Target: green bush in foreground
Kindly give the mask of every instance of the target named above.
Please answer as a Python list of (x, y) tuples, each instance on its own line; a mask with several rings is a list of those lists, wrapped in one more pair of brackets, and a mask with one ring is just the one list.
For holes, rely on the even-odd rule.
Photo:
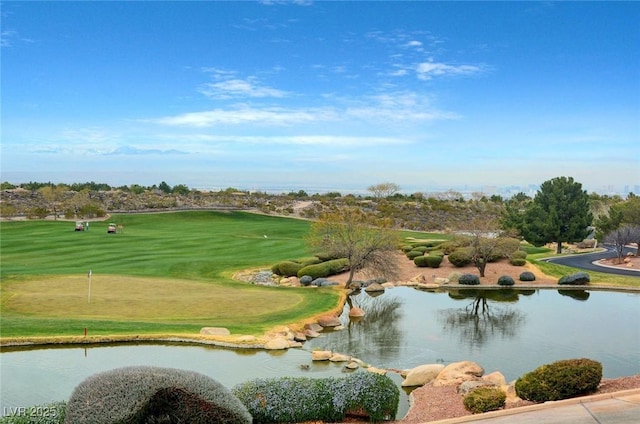
[(0, 418), (0, 424), (61, 424), (65, 422), (66, 408), (66, 402), (62, 401), (53, 403), (33, 406), (29, 407), (24, 410), (16, 410), (12, 411), (7, 407), (3, 413), (7, 412), (14, 414)]
[(306, 266), (300, 269), (297, 274), (298, 277), (302, 277), (306, 275), (310, 276), (314, 279), (328, 277), (345, 271), (349, 269), (349, 263), (348, 259), (344, 258), (342, 259), (337, 259), (331, 260), (317, 264)]
[(572, 274), (561, 277), (558, 282), (559, 285), (582, 285), (590, 283), (590, 277), (588, 273), (584, 272), (578, 272), (573, 274)]
[(526, 263), (526, 259), (520, 258), (511, 258), (510, 260), (509, 258), (509, 263), (514, 266), (524, 266)]
[(602, 364), (589, 358), (563, 360), (542, 366), (520, 377), (515, 384), (516, 394), (523, 399), (539, 402), (551, 401), (565, 399), (590, 393), (596, 390), (602, 378)]
[(473, 413), (482, 413), (497, 410), (501, 408), (505, 405), (506, 395), (499, 387), (489, 387), (485, 386), (476, 388), (464, 397), (463, 402), (464, 405), (467, 410)]
[(412, 260), (416, 258), (424, 255), (424, 252), (417, 250), (412, 250), (406, 253), (407, 258), (411, 259)]
[(415, 265), (419, 267), (423, 267), (438, 268), (442, 261), (442, 256), (434, 256), (431, 255), (427, 256), (419, 256), (413, 259)]
[(285, 423), (313, 421), (342, 422), (349, 411), (359, 411), (367, 413), (372, 421), (391, 420), (395, 418), (399, 400), (399, 389), (389, 377), (361, 370), (344, 378), (293, 378), (289, 377), (269, 379), (258, 379), (243, 383), (233, 388), (232, 392), (243, 402), (253, 417), (254, 423)]
[(278, 275), (286, 277), (297, 276), (298, 271), (304, 266), (299, 263), (291, 261), (283, 261), (276, 264), (275, 268), (272, 267), (272, 272)]
[(413, 259), (414, 264), (418, 267), (427, 267), (427, 256), (418, 256)]
[(86, 424), (185, 422), (194, 424), (219, 423), (252, 423), (252, 418), (246, 408), (231, 392), (218, 382), (204, 375), (194, 372), (167, 368), (139, 366), (121, 368), (93, 375), (82, 382), (75, 388), (67, 404), (66, 415), (66, 422), (75, 424), (82, 423)]

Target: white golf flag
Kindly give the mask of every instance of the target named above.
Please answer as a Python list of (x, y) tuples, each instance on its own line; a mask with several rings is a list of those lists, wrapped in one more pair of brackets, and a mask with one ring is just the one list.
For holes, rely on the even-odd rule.
[(92, 271), (90, 268), (88, 275), (88, 276), (90, 279), (92, 275)]

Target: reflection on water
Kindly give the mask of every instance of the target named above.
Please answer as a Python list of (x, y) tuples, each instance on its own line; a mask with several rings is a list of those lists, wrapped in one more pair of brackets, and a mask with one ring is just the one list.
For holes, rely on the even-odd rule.
[[(448, 363), (464, 360), (472, 360), (483, 366), (488, 373), (499, 369), (510, 381), (543, 364), (574, 357), (588, 357), (603, 363), (605, 377), (616, 377), (640, 373), (640, 295), (627, 293), (539, 290), (487, 290), (469, 289), (438, 293), (400, 287), (386, 290), (383, 295), (372, 298), (365, 292), (352, 296), (352, 303), (363, 308), (367, 314), (359, 321), (348, 325), (346, 330), (327, 332), (324, 337), (308, 341), (304, 348), (316, 348), (348, 353), (378, 367), (405, 369), (428, 363)], [(341, 320), (345, 323), (349, 323), (347, 304)]]
[[(464, 307), (440, 310), (438, 317), (443, 323), (445, 332), (458, 335), (459, 343), (479, 347), (496, 337), (507, 339), (515, 337), (525, 320), (523, 312), (508, 306), (503, 306), (499, 303), (508, 302), (517, 302), (519, 295), (518, 291), (506, 289), (507, 290), (461, 290), (449, 292), (449, 296), (456, 300), (473, 299)], [(497, 301), (492, 303), (488, 300)]]
[[(640, 373), (640, 294), (573, 291), (458, 290), (447, 293), (424, 292), (404, 287), (387, 289), (382, 295), (373, 297), (364, 292), (351, 296), (341, 317), (346, 329), (339, 331), (326, 331), (321, 337), (307, 341), (302, 349), (291, 349), (287, 351), (231, 350), (205, 346), (165, 345), (129, 345), (12, 351), (5, 348), (0, 356), (0, 408), (26, 406), (68, 398), (76, 385), (92, 374), (124, 366), (145, 365), (179, 368), (203, 373), (230, 387), (252, 379), (288, 376), (342, 376), (344, 365), (326, 362), (312, 364), (310, 350), (317, 348), (353, 355), (372, 365), (383, 368), (405, 369), (428, 363), (447, 363), (464, 360), (476, 361), (489, 373), (499, 369), (510, 381), (541, 365), (561, 359), (586, 357), (602, 362), (604, 377), (616, 377)], [(362, 308), (367, 314), (358, 321), (348, 319), (349, 305)], [(403, 416), (408, 406), (405, 396), (398, 415)], [(391, 376), (399, 385), (401, 378), (392, 372)]]

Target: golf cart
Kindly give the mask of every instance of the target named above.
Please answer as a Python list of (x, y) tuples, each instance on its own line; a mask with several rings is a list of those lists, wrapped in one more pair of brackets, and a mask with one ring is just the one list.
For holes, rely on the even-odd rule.
[(117, 227), (115, 223), (109, 223), (107, 233), (111, 234), (112, 232), (114, 235), (117, 231)]
[(75, 230), (73, 231), (84, 231), (85, 229), (84, 222), (80, 221), (76, 221), (75, 226)]

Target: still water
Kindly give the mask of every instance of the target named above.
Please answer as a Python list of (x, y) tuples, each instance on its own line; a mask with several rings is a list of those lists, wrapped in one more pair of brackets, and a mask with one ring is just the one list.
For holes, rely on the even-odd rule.
[[(325, 377), (342, 375), (342, 364), (311, 363), (311, 349), (325, 349), (349, 354), (377, 367), (403, 369), (427, 363), (447, 363), (470, 359), (484, 367), (488, 373), (499, 369), (510, 381), (543, 364), (566, 358), (587, 357), (602, 362), (605, 378), (640, 374), (640, 294), (602, 292), (516, 291), (462, 291), (446, 293), (421, 292), (411, 288), (400, 287), (386, 290), (384, 294), (373, 297), (364, 292), (351, 297), (351, 303), (364, 309), (367, 315), (358, 322), (351, 321), (343, 314), (344, 330), (326, 332), (322, 337), (307, 341), (303, 348), (285, 351), (233, 350), (203, 346), (167, 345), (128, 345), (55, 348), (11, 351), (5, 349), (0, 356), (0, 410), (68, 399), (74, 387), (90, 375), (122, 366), (147, 365), (188, 369), (210, 376), (229, 388), (251, 379), (287, 376)], [(407, 408), (406, 395), (403, 391), (403, 400), (398, 416), (403, 416)], [(389, 373), (399, 385), (401, 379), (397, 374)], [(300, 365), (310, 365), (308, 371)]]

